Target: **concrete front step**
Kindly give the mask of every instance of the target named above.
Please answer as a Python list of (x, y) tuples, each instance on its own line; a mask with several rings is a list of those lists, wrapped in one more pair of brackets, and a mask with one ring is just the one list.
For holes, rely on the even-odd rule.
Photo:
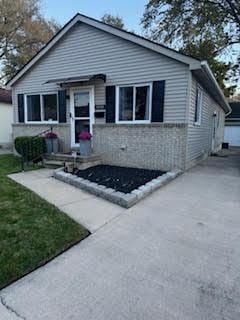
[(101, 157), (97, 155), (93, 155), (86, 157), (80, 156), (74, 157), (70, 154), (62, 154), (58, 153), (56, 154), (45, 154), (44, 157), (44, 163), (45, 167), (52, 168), (56, 168), (66, 166), (69, 171), (70, 172), (73, 168), (74, 167), (79, 169), (80, 170), (84, 170), (90, 167), (98, 165), (102, 163), (101, 158)]
[(96, 160), (98, 161), (91, 161), (83, 163), (75, 162), (76, 163), (72, 162), (65, 162), (65, 167), (66, 167), (68, 172), (72, 172), (72, 171), (74, 167), (79, 169), (80, 170), (84, 170), (89, 168), (95, 166), (102, 164), (101, 160)]
[(44, 160), (44, 167), (49, 168), (54, 168), (52, 169), (62, 167), (64, 166), (64, 162), (55, 160)]
[(78, 155), (75, 159), (71, 154), (57, 153), (55, 154), (45, 154), (44, 157), (47, 160), (59, 161), (66, 162), (74, 162), (74, 161), (78, 163), (86, 163), (90, 162), (101, 161), (101, 157), (99, 155), (93, 154), (89, 156), (80, 156)]

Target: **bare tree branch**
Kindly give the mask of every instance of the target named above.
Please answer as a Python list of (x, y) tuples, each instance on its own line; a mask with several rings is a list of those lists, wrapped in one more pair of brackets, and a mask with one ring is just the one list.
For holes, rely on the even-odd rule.
[(227, 4), (228, 3), (231, 10), (232, 14), (235, 18), (237, 23), (240, 25), (240, 13), (238, 9), (234, 4), (233, 1), (229, 0), (226, 0)]

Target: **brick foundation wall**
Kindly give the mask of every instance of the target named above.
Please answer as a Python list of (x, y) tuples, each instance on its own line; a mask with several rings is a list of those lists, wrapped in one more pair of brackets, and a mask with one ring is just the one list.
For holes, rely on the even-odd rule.
[(53, 127), (53, 131), (57, 133), (59, 138), (59, 146), (60, 152), (66, 152), (70, 151), (70, 125), (68, 124), (22, 124), (18, 123), (20, 124), (14, 124), (12, 125), (13, 131), (13, 142), (16, 137), (21, 136), (33, 136), (38, 134), (46, 130), (50, 129), (51, 125)]
[(183, 170), (185, 169), (186, 151), (186, 142), (187, 126), (184, 124), (157, 123), (155, 124), (98, 124), (93, 126), (93, 148), (94, 152), (101, 155), (103, 162), (107, 164), (125, 166), (151, 169), (170, 170), (176, 168)]

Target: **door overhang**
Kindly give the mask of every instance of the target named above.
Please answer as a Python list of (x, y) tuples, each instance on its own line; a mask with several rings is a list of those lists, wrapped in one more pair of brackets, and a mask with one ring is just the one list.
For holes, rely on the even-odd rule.
[(44, 84), (54, 83), (64, 88), (76, 87), (77, 85), (88, 84), (89, 84), (96, 80), (101, 80), (104, 82), (106, 82), (106, 75), (104, 74), (95, 74), (93, 75), (88, 75), (72, 77), (56, 79), (52, 79), (45, 82)]

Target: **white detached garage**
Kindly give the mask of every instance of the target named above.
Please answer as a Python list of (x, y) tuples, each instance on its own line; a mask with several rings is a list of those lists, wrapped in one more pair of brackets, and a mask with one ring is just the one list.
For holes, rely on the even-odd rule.
[(240, 147), (240, 102), (233, 102), (229, 104), (231, 105), (232, 110), (231, 114), (226, 117), (225, 125), (224, 140), (225, 142), (229, 143), (230, 146), (235, 146)]
[(225, 131), (224, 138), (225, 142), (228, 142), (230, 146), (240, 146), (240, 125), (236, 126), (225, 126)]

